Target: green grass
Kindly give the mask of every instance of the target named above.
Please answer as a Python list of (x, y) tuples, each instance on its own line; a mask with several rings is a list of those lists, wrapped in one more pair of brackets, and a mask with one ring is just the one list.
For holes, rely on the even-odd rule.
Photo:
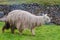
[(1, 2), (0, 0), (0, 4), (16, 4), (27, 3), (36, 3), (46, 5), (54, 5), (58, 4), (59, 5), (60, 4), (60, 0), (14, 0), (16, 1), (12, 0), (2, 0)]
[(4, 22), (0, 22), (0, 40), (60, 40), (60, 26), (58, 25), (44, 25), (40, 27), (35, 28), (35, 31), (36, 35), (34, 36), (32, 36), (30, 31), (28, 30), (24, 30), (23, 33), (25, 35), (19, 35), (19, 34), (18, 30), (15, 30), (15, 34), (11, 34), (11, 31), (9, 30), (5, 30), (4, 34), (3, 32), (2, 34), (2, 30), (1, 30), (4, 24)]

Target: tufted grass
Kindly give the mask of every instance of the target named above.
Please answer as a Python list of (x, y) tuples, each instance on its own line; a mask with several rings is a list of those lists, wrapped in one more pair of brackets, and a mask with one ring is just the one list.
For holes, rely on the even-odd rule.
[(18, 30), (15, 30), (15, 34), (11, 34), (10, 28), (9, 30), (5, 30), (4, 34), (3, 32), (2, 34), (2, 30), (1, 30), (4, 24), (4, 22), (0, 22), (0, 40), (60, 40), (60, 25), (45, 25), (38, 27), (35, 28), (35, 31), (36, 35), (34, 36), (32, 36), (30, 30), (26, 29), (28, 30), (24, 30), (22, 35), (19, 34)]

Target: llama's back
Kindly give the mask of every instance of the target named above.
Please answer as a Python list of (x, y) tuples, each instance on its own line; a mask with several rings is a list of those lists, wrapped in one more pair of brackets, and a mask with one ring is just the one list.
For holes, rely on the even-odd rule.
[(34, 15), (29, 12), (21, 10), (13, 10), (15, 11), (11, 11), (8, 15), (7, 17), (10, 18), (14, 19), (14, 20), (19, 17), (21, 18), (25, 18), (29, 17), (30, 18), (36, 16)]
[(25, 18), (29, 17), (30, 18), (36, 16), (34, 15), (29, 12), (21, 10), (13, 10), (15, 11), (11, 11), (8, 15), (7, 17), (10, 18), (10, 17), (13, 18), (15, 17), (16, 20), (16, 16), (18, 19), (18, 17), (22, 18), (26, 17)]
[(24, 14), (31, 16), (36, 16), (27, 11), (21, 10), (14, 10), (10, 12), (9, 11), (8, 15), (15, 14), (26, 15)]

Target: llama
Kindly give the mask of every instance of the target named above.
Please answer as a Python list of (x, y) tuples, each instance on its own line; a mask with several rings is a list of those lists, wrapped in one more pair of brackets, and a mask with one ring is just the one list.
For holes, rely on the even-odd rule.
[[(46, 23), (49, 23), (51, 19), (47, 16), (47, 14), (44, 15), (43, 16), (37, 16), (30, 13), (31, 12), (23, 11), (23, 10), (14, 10), (8, 13), (8, 16), (4, 18), (0, 19), (1, 22), (2, 20), (6, 22), (9, 22), (10, 26), (11, 26), (11, 30), (13, 30), (13, 26), (16, 26), (16, 27), (19, 30), (19, 32), (21, 32), (22, 33), (23, 30), (27, 28), (31, 30), (32, 35), (35, 35), (34, 28), (38, 26), (40, 26)], [(3, 19), (4, 19), (4, 20)]]

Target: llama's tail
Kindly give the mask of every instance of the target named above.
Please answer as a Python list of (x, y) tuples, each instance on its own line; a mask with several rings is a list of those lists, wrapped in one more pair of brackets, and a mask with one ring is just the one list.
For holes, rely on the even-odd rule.
[(7, 18), (7, 16), (3, 16), (5, 17), (0, 18), (0, 22), (5, 22)]

